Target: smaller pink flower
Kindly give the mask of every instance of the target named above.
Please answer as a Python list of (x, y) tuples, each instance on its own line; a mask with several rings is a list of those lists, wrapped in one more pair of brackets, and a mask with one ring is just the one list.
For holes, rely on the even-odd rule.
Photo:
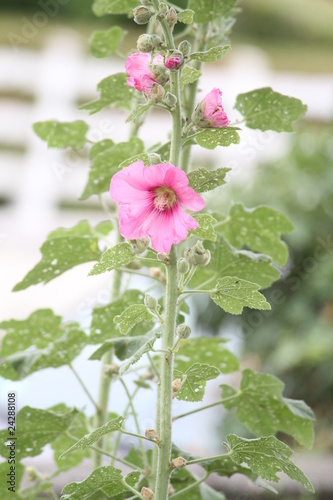
[(179, 67), (182, 62), (182, 58), (178, 56), (174, 56), (166, 59), (165, 63), (165, 67), (169, 69), (175, 69)]
[(217, 88), (215, 88), (208, 93), (197, 107), (194, 113), (193, 118), (194, 123), (198, 125), (203, 128), (215, 128), (222, 128), (227, 127), (230, 122), (223, 108), (222, 103), (222, 91)]
[[(153, 90), (153, 86), (158, 83), (153, 74), (149, 69), (149, 65), (151, 58), (150, 53), (135, 53), (128, 57), (125, 67), (126, 72), (130, 75), (127, 79), (127, 85), (136, 88), (137, 90), (146, 94), (151, 94)], [(154, 64), (162, 63), (163, 59), (161, 55), (157, 54), (154, 59)]]
[(189, 182), (185, 172), (171, 164), (155, 164), (150, 167), (145, 166), (141, 160), (118, 172), (111, 178), (110, 193), (111, 197), (119, 204), (119, 227), (121, 235), (127, 239), (150, 238), (152, 246), (157, 252), (170, 252), (171, 246), (187, 238), (188, 231), (198, 228), (198, 222), (184, 210), (199, 211), (204, 207), (205, 203), (201, 196), (188, 186)]

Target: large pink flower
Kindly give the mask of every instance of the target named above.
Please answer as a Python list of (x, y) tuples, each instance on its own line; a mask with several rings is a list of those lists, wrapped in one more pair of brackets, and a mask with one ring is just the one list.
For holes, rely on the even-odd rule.
[(222, 128), (227, 127), (230, 122), (223, 108), (222, 103), (222, 92), (219, 88), (215, 88), (207, 94), (198, 106), (194, 114), (194, 122), (199, 122), (199, 126), (203, 127)]
[[(130, 76), (127, 80), (127, 85), (135, 88), (139, 91), (148, 94), (152, 94), (153, 86), (158, 83), (153, 74), (150, 70), (148, 65), (149, 65), (151, 58), (151, 53), (134, 53), (128, 57), (125, 67), (126, 71)], [(157, 54), (154, 59), (154, 64), (163, 63), (163, 57), (159, 54)]]
[(188, 179), (185, 172), (171, 164), (157, 164), (147, 167), (142, 161), (138, 161), (117, 173), (111, 178), (110, 195), (119, 204), (119, 227), (121, 235), (128, 239), (133, 239), (150, 237), (152, 246), (157, 252), (169, 252), (172, 245), (186, 239), (189, 230), (197, 229), (198, 225), (197, 221), (183, 209), (198, 211), (204, 207), (205, 202), (188, 184)]

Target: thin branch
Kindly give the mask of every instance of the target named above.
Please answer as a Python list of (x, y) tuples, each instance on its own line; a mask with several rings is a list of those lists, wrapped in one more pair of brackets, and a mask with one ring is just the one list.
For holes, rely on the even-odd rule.
[(70, 362), (69, 365), (68, 365), (71, 370), (80, 384), (87, 396), (94, 406), (97, 411), (100, 412), (101, 410), (100, 408), (93, 398), (85, 384), (79, 375), (74, 368)]
[(240, 391), (238, 392), (232, 396), (227, 397), (218, 401), (198, 408), (194, 409), (182, 414), (176, 415), (178, 416), (173, 417), (173, 421), (177, 420), (181, 418), (186, 417), (190, 415), (210, 408), (215, 407), (237, 398), (240, 394), (242, 392)]

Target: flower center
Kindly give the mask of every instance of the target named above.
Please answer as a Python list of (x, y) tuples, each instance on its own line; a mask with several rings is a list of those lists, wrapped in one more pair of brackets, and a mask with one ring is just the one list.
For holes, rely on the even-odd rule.
[(155, 197), (153, 202), (156, 209), (160, 211), (165, 211), (163, 210), (170, 209), (177, 201), (177, 197), (175, 193), (172, 189), (167, 186), (162, 186), (155, 189), (154, 188)]

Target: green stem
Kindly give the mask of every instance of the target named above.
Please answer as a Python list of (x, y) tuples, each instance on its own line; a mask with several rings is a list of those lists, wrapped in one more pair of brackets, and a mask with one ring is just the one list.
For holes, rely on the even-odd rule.
[[(118, 432), (114, 447), (114, 454), (117, 455), (118, 449), (120, 444), (121, 436), (122, 432)], [(128, 402), (123, 415), (124, 419), (126, 420), (129, 410), (131, 407), (131, 406), (130, 402)], [(131, 401), (133, 401), (136, 395), (140, 388), (138, 387), (136, 387), (131, 397)], [(114, 459), (111, 464), (112, 466), (114, 463)]]
[(187, 461), (187, 465), (199, 464), (206, 461), (216, 460), (227, 457), (232, 455), (233, 451), (230, 451), (224, 454), (208, 457), (200, 458), (189, 461)]
[(79, 375), (74, 368), (70, 362), (69, 365), (68, 365), (71, 370), (80, 384), (86, 394), (94, 406), (96, 410), (97, 411), (101, 410), (93, 398), (85, 384)]
[(237, 398), (240, 394), (240, 392), (239, 392), (234, 395), (226, 398), (225, 398), (213, 403), (197, 408), (185, 413), (181, 414), (178, 415), (173, 418), (173, 421), (177, 420), (181, 418), (186, 417), (190, 415), (210, 408), (215, 407)]
[(121, 483), (129, 490), (136, 495), (136, 497), (141, 499), (144, 500), (143, 496), (140, 493), (127, 483), (126, 482), (124, 478)]
[(191, 484), (183, 489), (179, 491), (178, 491), (171, 496), (171, 499), (173, 499), (186, 493), (194, 488), (195, 488), (207, 479), (210, 473), (208, 471), (203, 477), (199, 479), (195, 482)]

